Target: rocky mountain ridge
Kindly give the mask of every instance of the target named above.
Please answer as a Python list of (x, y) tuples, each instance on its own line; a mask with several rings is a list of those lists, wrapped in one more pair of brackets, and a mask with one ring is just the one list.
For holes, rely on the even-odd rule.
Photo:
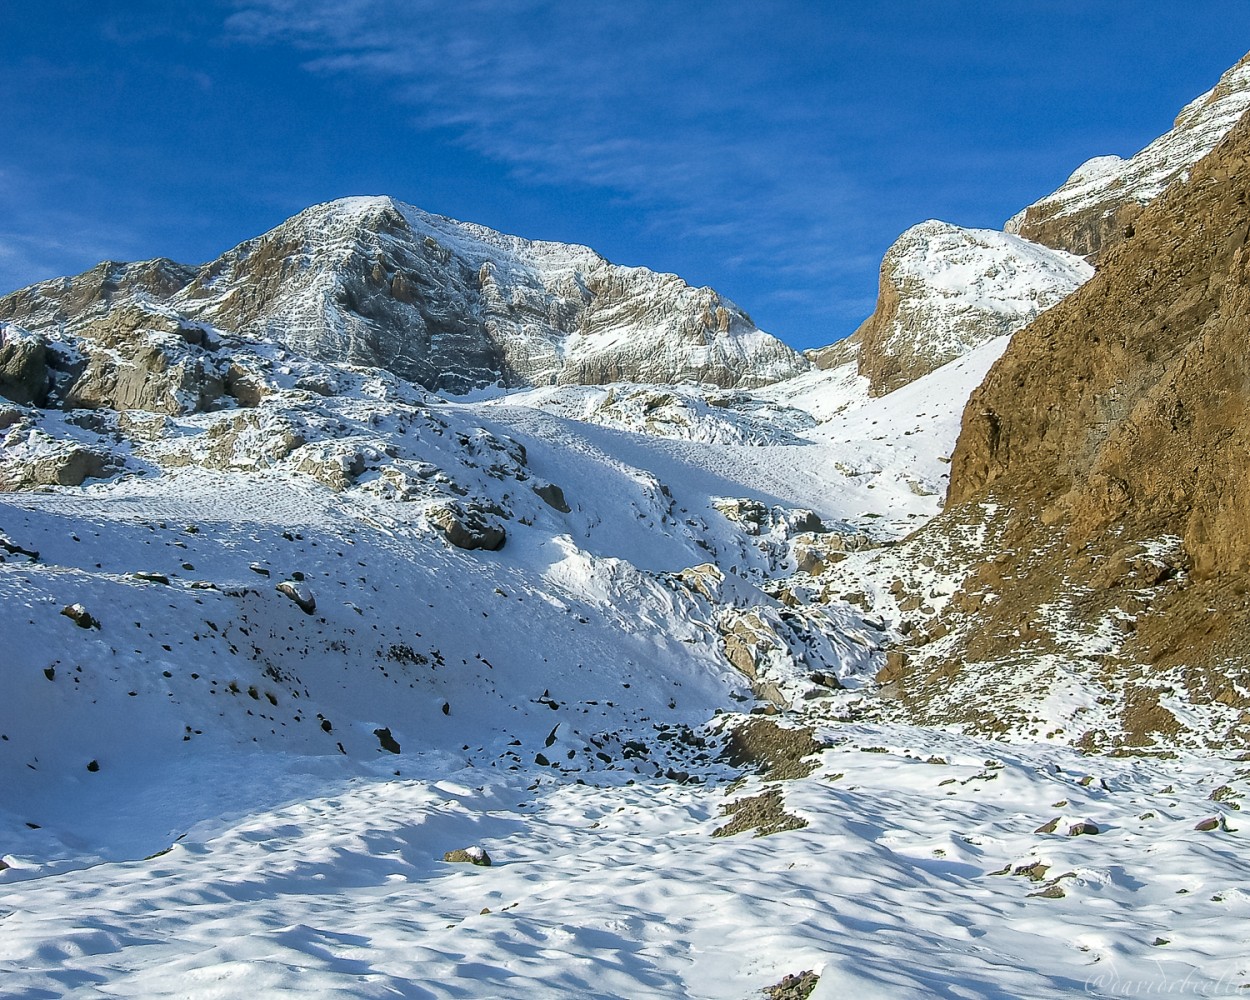
[(1190, 102), (1177, 116), (1173, 128), (1127, 159), (1114, 155), (1097, 156), (1083, 163), (1059, 189), (1022, 210), (1006, 223), (1005, 230), (1050, 247), (1097, 260), (1103, 250), (1109, 248), (1130, 232), (1143, 208), (1211, 151), (1250, 108), (1250, 54), (1222, 75), (1215, 87)]
[(1022, 210), (1005, 225), (1005, 235), (930, 221), (907, 230), (889, 250), (882, 262), (879, 297), (873, 313), (849, 339), (807, 354), (814, 364), (826, 369), (855, 359), (860, 374), (869, 378), (873, 395), (890, 392), (996, 336), (1011, 334), (1081, 285), (1092, 273), (1071, 255), (1096, 263), (1101, 253), (1129, 233), (1143, 208), (1216, 146), (1250, 106), (1250, 54), (1223, 75), (1215, 87), (1188, 104), (1177, 116), (1174, 127), (1128, 160), (1115, 156), (1097, 156), (1079, 167), (1060, 189)]
[(710, 384), (723, 387), (765, 385), (807, 369), (805, 359), (756, 327), (742, 310), (709, 288), (692, 288), (676, 276), (611, 264), (587, 247), (530, 241), (447, 219), (385, 197), (346, 199), (313, 207), (198, 269), (162, 259), (135, 264), (104, 263), (83, 275), (41, 283), (0, 298), (0, 317), (37, 334), (68, 333), (90, 340), (115, 340), (119, 329), (132, 334), (147, 325), (207, 328), (246, 339), (277, 342), (309, 358), (380, 367), (433, 390), (460, 393), (484, 387), (627, 381)]
[[(873, 395), (888, 393), (964, 355), (994, 337), (1010, 335), (1075, 290), (1094, 273), (1091, 267), (1079, 259), (1008, 234), (962, 228), (931, 219), (908, 230), (891, 247), (882, 262), (878, 303), (873, 315), (855, 332), (859, 373), (869, 378)], [(827, 352), (817, 363), (827, 364), (837, 356)]]
[(1045, 699), (1070, 699), (1062, 729), (1092, 747), (1191, 740), (1240, 746), (1250, 740), (1250, 609), (1246, 603), (1250, 550), (1245, 520), (1250, 443), (1245, 432), (1250, 379), (1243, 342), (1250, 309), (1250, 120), (1243, 119), (1220, 144), (1137, 217), (1133, 235), (1104, 250), (1098, 273), (1086, 286), (1017, 334), (965, 408), (945, 513), (909, 542), (911, 555), (941, 552), (960, 582), (947, 601), (941, 631), (903, 654), (885, 678), (924, 718), (957, 717), (992, 731), (995, 725), (1026, 733)]

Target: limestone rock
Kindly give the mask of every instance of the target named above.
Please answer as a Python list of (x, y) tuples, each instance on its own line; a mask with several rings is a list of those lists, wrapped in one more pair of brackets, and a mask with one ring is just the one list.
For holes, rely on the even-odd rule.
[[(692, 288), (676, 276), (614, 265), (586, 247), (531, 241), (431, 214), (385, 197), (347, 199), (313, 207), (197, 269), (162, 260), (133, 264), (105, 263), (77, 277), (41, 283), (0, 299), (0, 316), (36, 331), (68, 329), (104, 341), (119, 315), (142, 308), (149, 328), (164, 329), (150, 319), (158, 314), (183, 331), (218, 327), (241, 337), (273, 340), (314, 359), (380, 367), (437, 391), (460, 392), (496, 384), (511, 386), (618, 382), (699, 383), (725, 387), (766, 385), (808, 369), (806, 359), (759, 329), (741, 309), (709, 288)], [(169, 396), (141, 389), (138, 373), (116, 388), (106, 384), (104, 369), (95, 368), (80, 392), (85, 397), (146, 395), (146, 408), (168, 413)], [(255, 385), (227, 378), (241, 404), (256, 405)], [(154, 371), (147, 356), (134, 361), (139, 371)], [(329, 387), (309, 382), (310, 392)]]
[(68, 618), (83, 629), (101, 629), (101, 624), (81, 603), (74, 603), (63, 608), (59, 614)]
[[(1250, 481), (1244, 473), (1250, 462), (1250, 359), (1243, 347), (1250, 306), (1250, 120), (1243, 120), (1211, 154), (1194, 167), (1187, 183), (1176, 184), (1141, 213), (1134, 238), (1109, 251), (1093, 281), (1019, 333), (968, 402), (952, 464), (945, 527), (984, 519), (984, 502), (996, 502), (1012, 513), (1011, 535), (997, 543), (1014, 551), (1040, 553), (1025, 573), (1007, 567), (994, 602), (979, 610), (979, 636), (1003, 635), (1001, 623), (1017, 621), (1082, 584), (1095, 591), (1081, 613), (1092, 621), (1124, 601), (1116, 588), (1107, 589), (1104, 568), (1122, 560), (1125, 572), (1147, 572), (1177, 592), (1171, 600), (1136, 611), (1122, 654), (1138, 663), (1194, 665), (1189, 684), (1222, 684), (1230, 668), (1247, 662), (1250, 616), (1240, 595), (1250, 573)], [(1161, 708), (1139, 716), (1149, 730), (1169, 726), (1170, 713)], [(985, 660), (1007, 651), (1003, 646), (955, 651), (968, 659)], [(1160, 557), (1134, 571), (1135, 551), (1164, 551)], [(1167, 582), (1187, 566), (1185, 587)]]
[(965, 229), (933, 220), (917, 225), (902, 235), (888, 251), (882, 263), (878, 303), (873, 314), (856, 332), (859, 374), (869, 378), (872, 395), (883, 395), (917, 379), (994, 338), (1013, 333), (1081, 286), (1094, 272), (1083, 260), (1012, 235), (986, 230)]
[(285, 580), (277, 585), (275, 589), (291, 600), (307, 615), (312, 615), (316, 609), (316, 599), (310, 587), (304, 582), (293, 580)]
[(1099, 260), (1106, 250), (1133, 234), (1142, 209), (1216, 146), (1250, 107), (1250, 55), (1222, 76), (1215, 87), (1186, 106), (1177, 117), (1173, 128), (1129, 159), (1104, 155), (1085, 162), (1058, 190), (1026, 208), (1006, 224), (1007, 231), (1048, 246)]
[(475, 503), (450, 500), (432, 506), (426, 510), (425, 515), (428, 521), (442, 532), (447, 541), (459, 548), (471, 550), (480, 549), (491, 551), (501, 549), (506, 539), (506, 531), (494, 513)]
[(20, 404), (38, 404), (42, 402), (49, 384), (46, 346), (42, 338), (11, 324), (0, 322), (0, 395)]
[(767, 988), (763, 991), (769, 1000), (806, 1000), (814, 991), (819, 981), (819, 975), (813, 971), (807, 970), (796, 975), (792, 974), (787, 975), (779, 982)]
[(492, 865), (492, 860), (487, 852), (479, 846), (469, 846), (471, 847), (446, 852), (443, 857), (443, 862), (456, 863), (465, 863), (483, 867), (488, 867)]
[(567, 503), (562, 488), (555, 484), (548, 483), (532, 486), (533, 490), (547, 505), (562, 513), (570, 513), (571, 509)]

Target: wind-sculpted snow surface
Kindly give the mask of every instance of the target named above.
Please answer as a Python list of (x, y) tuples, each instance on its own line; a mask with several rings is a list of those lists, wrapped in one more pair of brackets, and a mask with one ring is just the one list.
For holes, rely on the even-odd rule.
[[(1189, 580), (1168, 534), (1090, 566), (1124, 597), (1122, 615), (1077, 622), (1084, 591), (1054, 593), (981, 637), (1025, 647), (1048, 628), (1064, 641), (997, 662), (940, 659), (1008, 583), (1030, 584), (1013, 551), (987, 551), (1017, 512), (989, 496), (943, 512), (963, 409), (1020, 324), (1089, 276), (1084, 263), (1013, 237), (926, 223), (899, 242), (876, 327), (811, 371), (726, 302), (668, 276), (611, 266), (585, 248), (526, 242), (377, 198), (321, 205), (204, 267), (111, 264), (0, 299), (0, 680), (0, 972), (5, 996), (646, 997), (1040, 997), (1234, 993), (1250, 980), (1239, 928), (1249, 914), (1238, 814), (1250, 776), (1209, 724), (1241, 712), (1243, 689), (1117, 684), (1112, 655), (1157, 599), (1161, 610)], [(1115, 746), (1142, 755), (1093, 758), (1085, 750)], [(899, 364), (870, 378), (863, 367), (890, 357)]]
[(692, 288), (675, 275), (613, 265), (587, 247), (528, 240), (430, 214), (387, 197), (345, 199), (309, 208), (266, 234), (246, 242), (198, 269), (161, 261), (132, 265), (105, 264), (79, 277), (41, 283), (0, 300), (0, 319), (11, 319), (36, 332), (78, 328), (125, 307), (162, 305), (181, 318), (251, 338), (277, 342), (309, 358), (381, 367), (432, 389), (457, 393), (497, 384), (507, 387), (606, 382), (701, 383), (725, 387), (766, 385), (807, 369), (805, 359), (757, 327), (742, 310), (709, 288)]
[[(825, 731), (813, 774), (777, 785), (762, 773), (735, 787), (722, 748), (753, 708), (801, 725), (883, 711), (873, 683), (910, 616), (892, 611), (895, 539), (936, 512), (962, 403), (1006, 338), (876, 400), (850, 364), (748, 394), (675, 390), (667, 401), (654, 386), (535, 393), (451, 404), (382, 370), (327, 364), (184, 324), (177, 344), (159, 341), (213, 399), (208, 409), (168, 396), (170, 365), (138, 370), (125, 391), (170, 403), (166, 410), (59, 408), (81, 342), (69, 331), (46, 336), (49, 405), (0, 405), (0, 470), (9, 485), (73, 447), (101, 456), (79, 486), (47, 485), (0, 494), (0, 604), (6, 625), (0, 728), (1, 971), (6, 995), (549, 997), (746, 997), (807, 970), (820, 975), (814, 996), (965, 994), (1055, 997), (1135, 983), (1216, 982), (1245, 974), (1228, 927), (1244, 917), (1233, 804), (1245, 785), (1238, 766), (1215, 758), (1089, 762), (1065, 747), (1014, 749), (937, 732), (851, 724)], [(445, 863), (444, 855), (479, 846), (491, 867)], [(937, 606), (952, 584), (935, 572), (922, 593)], [(601, 422), (573, 419), (589, 401)]]
[[(540, 773), (466, 767), (456, 757), (363, 761), (200, 749), (136, 774), (120, 775), (108, 760), (80, 780), (73, 807), (93, 812), (103, 839), (128, 846), (127, 859), (81, 867), (91, 856), (80, 846), (63, 848), (61, 875), (30, 867), (47, 838), (21, 825), (8, 836), (12, 868), (0, 876), (0, 964), (8, 997), (324, 996), (328, 997), (725, 998), (756, 996), (791, 973), (817, 972), (816, 1000), (852, 995), (903, 1000), (927, 996), (1016, 997), (1234, 995), (1250, 974), (1237, 928), (1250, 916), (1237, 799), (1246, 787), (1227, 760), (1090, 759), (1063, 747), (1012, 747), (915, 729), (853, 725), (831, 730), (811, 776), (770, 786), (803, 827), (767, 837), (715, 837), (727, 806), (768, 792), (754, 776), (734, 791), (654, 779), (582, 785)], [(188, 811), (163, 827), (123, 808), (137, 799), (147, 804), (176, 798)], [(494, 859), (490, 868), (443, 863), (444, 852), (478, 844)], [(16, 817), (47, 821), (70, 802), (50, 795)]]

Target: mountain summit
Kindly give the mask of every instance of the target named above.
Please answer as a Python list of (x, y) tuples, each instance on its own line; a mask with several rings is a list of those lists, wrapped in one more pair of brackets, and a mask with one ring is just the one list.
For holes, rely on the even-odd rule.
[(587, 247), (529, 240), (431, 214), (388, 197), (347, 198), (313, 207), (197, 269), (160, 260), (136, 265), (103, 265), (76, 277), (44, 282), (0, 299), (0, 316), (37, 332), (66, 325), (72, 330), (126, 306), (158, 310), (251, 339), (271, 340), (320, 360), (380, 367), (431, 389), (459, 393), (497, 384), (506, 387), (623, 381), (712, 384), (720, 387), (760, 386), (806, 370), (803, 357), (759, 329), (741, 309), (709, 288), (692, 288), (677, 276), (612, 264)]
[(1022, 210), (1006, 223), (1005, 230), (1050, 247), (1097, 259), (1101, 251), (1119, 241), (1131, 228), (1143, 208), (1211, 151), (1250, 108), (1250, 53), (1221, 76), (1215, 87), (1191, 101), (1176, 117), (1173, 128), (1127, 159), (1114, 155), (1097, 156), (1083, 163), (1059, 189)]

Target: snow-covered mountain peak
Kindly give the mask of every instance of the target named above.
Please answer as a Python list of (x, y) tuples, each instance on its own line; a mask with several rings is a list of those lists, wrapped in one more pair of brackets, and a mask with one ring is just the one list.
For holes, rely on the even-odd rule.
[(1217, 85), (1185, 106), (1175, 119), (1173, 128), (1128, 159), (1101, 155), (1082, 164), (1058, 190), (1027, 207), (1007, 222), (1005, 230), (1045, 244), (1085, 256), (1096, 255), (1104, 246), (1116, 242), (1130, 227), (1143, 206), (1159, 195), (1168, 185), (1215, 148), (1250, 107), (1250, 54), (1223, 75)]
[(808, 369), (807, 361), (775, 338), (759, 330), (745, 312), (710, 288), (693, 288), (674, 275), (615, 265), (586, 246), (529, 240), (429, 213), (388, 196), (348, 198), (310, 207), (266, 233), (242, 243), (201, 268), (110, 265), (71, 279), (41, 283), (0, 300), (0, 315), (37, 332), (65, 327), (80, 330), (125, 307), (166, 308), (184, 320), (253, 340), (272, 341), (315, 359), (380, 367), (432, 389), (461, 393), (478, 388), (628, 382), (748, 387), (769, 384)]
[(968, 229), (930, 219), (907, 230), (889, 249), (882, 263), (880, 293), (876, 311), (855, 335), (860, 342), (859, 372), (871, 379), (874, 395), (889, 392), (965, 354), (994, 337), (1013, 333), (1092, 277), (1093, 269), (1080, 258), (1033, 243), (1018, 236), (990, 230)]

